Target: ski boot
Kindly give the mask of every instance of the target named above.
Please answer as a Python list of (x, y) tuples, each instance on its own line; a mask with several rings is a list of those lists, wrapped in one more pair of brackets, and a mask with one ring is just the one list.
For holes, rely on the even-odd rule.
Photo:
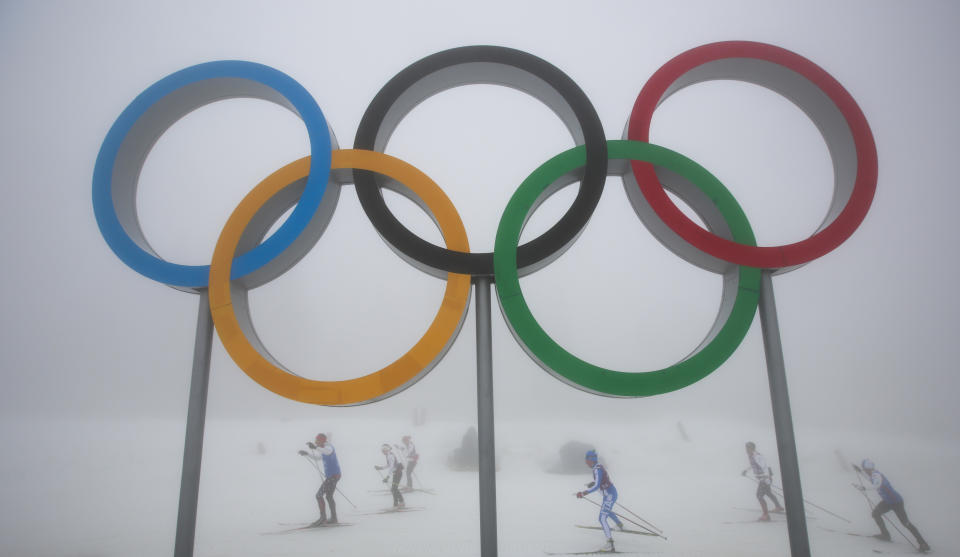
[(608, 552), (612, 553), (616, 551), (615, 548), (614, 543), (612, 538), (608, 538), (605, 544), (597, 551), (602, 552)]
[(891, 537), (889, 533), (890, 532), (881, 532), (883, 533), (873, 535), (872, 537), (879, 540), (887, 542), (891, 542)]

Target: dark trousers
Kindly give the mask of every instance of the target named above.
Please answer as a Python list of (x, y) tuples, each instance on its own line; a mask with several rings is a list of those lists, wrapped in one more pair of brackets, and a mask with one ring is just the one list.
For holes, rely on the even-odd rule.
[(340, 473), (326, 478), (317, 492), (315, 496), (318, 504), (321, 520), (326, 520), (327, 516), (324, 498), (330, 510), (330, 522), (337, 522), (336, 505), (333, 496), (338, 482), (340, 478)]
[(914, 536), (917, 540), (919, 544), (925, 545), (926, 543), (916, 527), (910, 522), (905, 511), (905, 506), (903, 501), (896, 503), (888, 503), (887, 501), (881, 500), (875, 507), (872, 513), (873, 518), (879, 527), (883, 536), (889, 538), (890, 534), (883, 520), (882, 515), (891, 510), (893, 510), (899, 520)]
[(406, 467), (406, 487), (409, 489), (413, 489), (413, 471), (416, 466), (417, 462), (416, 460), (408, 460)]
[(399, 489), (400, 480), (403, 473), (403, 467), (398, 467), (393, 470), (391, 492), (393, 496), (394, 507), (404, 503), (404, 499)]
[(759, 481), (756, 496), (759, 501), (764, 513), (767, 513), (767, 505), (764, 499), (765, 496), (770, 498), (774, 503), (778, 510), (781, 506), (778, 500), (771, 490), (771, 485), (762, 481)]

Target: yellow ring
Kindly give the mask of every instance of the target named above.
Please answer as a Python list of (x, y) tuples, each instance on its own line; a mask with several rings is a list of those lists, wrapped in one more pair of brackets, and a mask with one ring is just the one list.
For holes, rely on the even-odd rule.
[[(307, 176), (310, 168), (310, 157), (305, 157), (282, 168), (264, 180), (248, 194), (233, 212), (218, 239), (210, 267), (209, 296), (212, 318), (221, 341), (235, 363), (256, 382), (272, 392), (297, 401), (322, 405), (353, 405), (371, 402), (390, 396), (410, 385), (425, 374), (436, 364), (455, 338), (465, 317), (469, 302), (471, 279), (469, 275), (449, 273), (442, 303), (427, 332), (405, 355), (378, 371), (358, 378), (338, 381), (318, 381), (299, 377), (267, 360), (250, 342), (240, 326), (231, 298), (231, 267), (241, 236), (255, 214), (272, 197), (290, 184)], [(469, 247), (463, 223), (450, 200), (431, 179), (411, 165), (383, 153), (359, 150), (335, 150), (332, 155), (332, 170), (353, 168), (378, 172), (399, 182), (408, 188), (426, 204), (440, 229), (448, 249), (469, 253)]]

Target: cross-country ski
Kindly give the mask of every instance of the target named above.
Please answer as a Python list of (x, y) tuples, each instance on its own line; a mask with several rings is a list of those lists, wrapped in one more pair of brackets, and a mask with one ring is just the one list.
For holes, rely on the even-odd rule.
[(876, 553), (891, 553), (914, 554), (925, 554), (930, 552), (930, 549), (919, 549), (908, 542), (909, 548), (903, 546), (904, 540), (896, 541), (887, 539), (879, 534), (869, 534), (833, 529), (821, 526), (820, 529), (824, 531), (853, 537), (869, 539), (881, 545), (889, 546), (889, 549), (875, 549), (871, 550)]
[[(426, 488), (407, 488), (403, 487), (405, 488), (400, 488), (400, 492), (405, 494), (410, 493), (423, 493), (432, 495), (436, 495), (437, 493), (434, 489)], [(392, 489), (372, 489), (367, 492), (372, 493), (384, 495), (392, 494)]]
[(263, 535), (275, 535), (288, 534), (298, 532), (302, 532), (310, 530), (320, 530), (330, 528), (353, 526), (353, 523), (338, 522), (336, 523), (312, 523), (300, 526), (280, 530), (260, 533)]
[(547, 555), (561, 556), (562, 555), (600, 555), (609, 554), (632, 555), (638, 555), (642, 553), (638, 552), (625, 552), (613, 550), (611, 551), (601, 549), (599, 550), (572, 552), (553, 552), (545, 551), (544, 553)]
[(412, 512), (421, 511), (425, 509), (425, 507), (411, 507), (406, 506), (402, 507), (390, 507), (368, 512), (362, 512), (358, 514), (365, 515), (397, 514)]
[(746, 524), (754, 524), (777, 523), (784, 523), (787, 521), (780, 519), (769, 518), (765, 520), (759, 519), (745, 520), (737, 520), (723, 521), (720, 523), (725, 525)]

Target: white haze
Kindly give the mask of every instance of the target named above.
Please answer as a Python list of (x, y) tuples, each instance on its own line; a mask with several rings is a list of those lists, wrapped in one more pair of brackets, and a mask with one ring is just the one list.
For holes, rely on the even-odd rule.
[[(102, 140), (121, 110), (149, 85), (178, 69), (209, 60), (240, 59), (271, 65), (296, 79), (315, 97), (342, 146), (349, 147), (368, 102), (393, 75), (423, 56), (458, 45), (491, 44), (519, 48), (555, 64), (582, 87), (598, 112), (608, 138), (619, 138), (639, 90), (658, 67), (689, 48), (720, 40), (760, 40), (794, 51), (828, 70), (855, 97), (872, 128), (879, 154), (879, 180), (873, 206), (860, 228), (838, 250), (773, 280), (805, 492), (857, 517), (850, 529), (870, 531), (865, 505), (836, 461), (874, 457), (906, 496), (908, 511), (932, 544), (948, 555), (960, 488), (944, 474), (957, 466), (958, 317), (955, 210), (960, 204), (951, 164), (960, 146), (957, 102), (960, 5), (952, 2), (573, 2), (43, 2), (12, 0), (0, 4), (0, 167), (3, 261), (0, 265), (2, 465), (0, 479), (0, 554), (94, 556), (171, 553), (198, 298), (142, 278), (116, 258), (99, 235), (90, 201), (92, 169)], [(349, 408), (315, 407), (283, 399), (250, 381), (214, 339), (197, 550), (198, 555), (383, 554), (384, 548), (410, 548), (408, 554), (478, 554), (475, 476), (443, 472), (443, 456), (476, 419), (475, 318), (473, 308), (445, 359), (419, 383), (380, 403)], [(745, 464), (742, 443), (752, 438), (771, 459), (776, 451), (759, 318), (733, 356), (708, 378), (680, 391), (648, 399), (612, 399), (581, 392), (556, 380), (526, 357), (494, 307), (493, 348), (496, 424), (502, 468), (498, 474), (501, 553), (519, 555), (599, 545), (599, 535), (570, 525), (593, 516), (567, 497), (582, 479), (544, 477), (536, 463), (570, 437), (604, 446), (626, 498), (669, 524), (672, 539), (636, 548), (677, 555), (786, 555), (786, 530), (720, 526), (739, 507), (752, 504), (751, 489), (737, 473)], [(618, 180), (610, 178), (594, 216), (576, 243), (558, 261), (521, 282), (528, 302), (545, 329), (572, 352), (599, 365), (634, 371), (662, 368), (686, 356), (709, 329), (719, 301), (720, 278), (689, 265), (661, 246), (638, 221)], [(381, 241), (347, 185), (329, 228), (311, 252), (288, 273), (250, 294), (257, 329), (272, 353), (297, 373), (312, 378), (352, 378), (389, 364), (418, 340), (440, 303), (442, 283), (405, 264)], [(815, 127), (796, 107), (774, 93), (743, 83), (715, 82), (688, 88), (662, 104), (653, 120), (651, 140), (686, 154), (718, 176), (742, 204), (762, 246), (799, 241), (819, 225), (831, 195), (832, 164)], [(267, 102), (232, 99), (202, 108), (179, 121), (158, 141), (142, 172), (137, 205), (145, 233), (160, 255), (182, 263), (207, 263), (223, 222), (250, 188), (278, 167), (307, 154), (306, 134), (297, 117)], [(485, 85), (447, 91), (418, 106), (401, 123), (385, 151), (417, 166), (441, 185), (459, 209), (474, 251), (491, 251), (500, 214), (517, 185), (538, 165), (574, 143), (555, 116), (538, 102), (516, 91)], [(425, 448), (440, 496), (408, 524), (365, 520), (324, 542), (300, 536), (276, 549), (260, 533), (281, 520), (309, 520), (314, 478), (293, 451), (318, 430), (355, 432), (343, 440), (351, 496), (365, 491), (375, 447), (408, 431), (414, 408), (426, 409)], [(820, 532), (810, 527), (816, 555), (869, 555), (873, 546), (851, 537)], [(432, 242), (441, 240), (431, 222), (414, 204), (390, 195), (387, 203), (407, 226)], [(573, 187), (545, 203), (530, 221), (524, 239), (546, 230), (571, 203)], [(677, 445), (675, 423), (684, 422), (695, 436), (691, 445)]]

